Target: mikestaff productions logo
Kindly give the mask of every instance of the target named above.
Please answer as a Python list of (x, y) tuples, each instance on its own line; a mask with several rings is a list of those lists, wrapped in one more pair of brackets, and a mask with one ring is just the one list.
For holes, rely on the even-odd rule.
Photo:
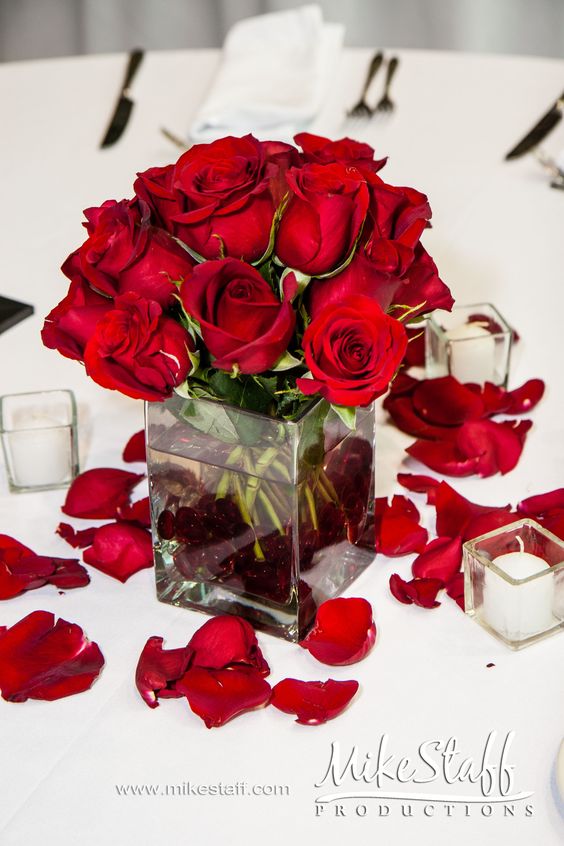
[(332, 742), (329, 760), (322, 777), (314, 786), (321, 791), (315, 800), (315, 817), (388, 817), (394, 815), (425, 818), (438, 817), (530, 817), (534, 816), (533, 792), (515, 789), (515, 765), (510, 762), (510, 749), (515, 736), (513, 731), (501, 735), (491, 730), (477, 756), (467, 756), (456, 737), (427, 740), (421, 743), (413, 755), (398, 755), (393, 749), (388, 734), (381, 735), (374, 751), (361, 751), (356, 745), (343, 750), (338, 742)]

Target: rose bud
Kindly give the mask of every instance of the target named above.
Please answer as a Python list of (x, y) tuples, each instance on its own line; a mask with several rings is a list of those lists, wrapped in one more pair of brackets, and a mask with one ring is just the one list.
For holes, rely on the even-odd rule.
[(313, 378), (301, 378), (297, 380), (298, 388), (306, 395), (318, 393), (332, 403), (349, 406), (366, 406), (385, 391), (403, 359), (407, 345), (407, 336), (403, 325), (383, 311), (375, 300), (359, 295), (346, 297), (339, 305), (329, 305), (309, 324), (304, 335), (303, 344), (306, 365), (310, 368)]
[(230, 258), (216, 261), (209, 261), (197, 266), (189, 280), (183, 284), (180, 294), (184, 307), (189, 314), (199, 322), (204, 343), (215, 358), (214, 367), (230, 371), (235, 365), (240, 372), (250, 374), (259, 373), (272, 367), (285, 351), (295, 326), (295, 314), (290, 301), (295, 291), (295, 279), (292, 273), (286, 277), (284, 301), (280, 302), (268, 284), (255, 268), (238, 260)]

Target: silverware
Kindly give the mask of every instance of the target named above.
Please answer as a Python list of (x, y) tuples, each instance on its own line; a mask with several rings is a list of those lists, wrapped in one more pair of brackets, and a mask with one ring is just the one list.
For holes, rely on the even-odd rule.
[(119, 96), (106, 132), (99, 147), (104, 148), (109, 147), (117, 142), (123, 133), (127, 125), (134, 105), (131, 95), (130, 87), (141, 63), (144, 56), (144, 51), (138, 49), (130, 52), (125, 76), (122, 85)]
[(518, 158), (525, 154), (537, 146), (556, 126), (562, 118), (564, 110), (564, 91), (561, 96), (551, 107), (548, 111), (514, 148), (504, 157), (506, 161)]
[(161, 126), (160, 131), (165, 138), (174, 145), (179, 148), (185, 151), (191, 146), (187, 141), (166, 128)]
[(374, 55), (370, 63), (365, 81), (361, 93), (359, 101), (347, 112), (348, 117), (359, 118), (367, 118), (371, 117), (373, 111), (366, 101), (366, 96), (370, 86), (383, 61), (383, 53), (380, 51)]
[(553, 158), (548, 155), (541, 149), (539, 148), (534, 150), (535, 156), (541, 165), (551, 178), (551, 187), (554, 188), (564, 190), (564, 173)]
[(390, 60), (388, 64), (384, 89), (384, 93), (374, 109), (374, 113), (388, 113), (394, 110), (394, 103), (390, 98), (389, 93), (390, 87), (399, 63), (399, 58), (394, 56)]

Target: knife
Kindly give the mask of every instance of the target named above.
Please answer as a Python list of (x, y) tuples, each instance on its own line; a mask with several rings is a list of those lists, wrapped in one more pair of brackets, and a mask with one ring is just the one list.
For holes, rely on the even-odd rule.
[(539, 144), (556, 126), (562, 118), (564, 110), (564, 91), (561, 96), (548, 111), (527, 134), (505, 157), (506, 161), (518, 158), (528, 152)]
[(100, 145), (101, 148), (106, 148), (116, 143), (123, 133), (127, 125), (133, 108), (134, 102), (131, 98), (131, 94), (130, 87), (144, 56), (144, 51), (137, 49), (129, 53), (129, 59), (124, 80), (122, 86), (118, 100), (106, 132)]

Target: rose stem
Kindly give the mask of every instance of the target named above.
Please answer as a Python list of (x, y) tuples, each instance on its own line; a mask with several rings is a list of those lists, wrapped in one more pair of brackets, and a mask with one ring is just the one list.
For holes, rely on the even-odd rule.
[(308, 483), (305, 483), (304, 491), (310, 514), (312, 522), (313, 529), (317, 531), (319, 526), (318, 527), (318, 522), (316, 509), (315, 502), (313, 495)]
[(255, 537), (254, 548), (254, 553), (257, 559), (264, 561), (265, 557), (257, 537), (251, 517), (241, 487), (239, 479), (235, 474), (234, 476), (235, 498), (243, 519), (251, 528)]

